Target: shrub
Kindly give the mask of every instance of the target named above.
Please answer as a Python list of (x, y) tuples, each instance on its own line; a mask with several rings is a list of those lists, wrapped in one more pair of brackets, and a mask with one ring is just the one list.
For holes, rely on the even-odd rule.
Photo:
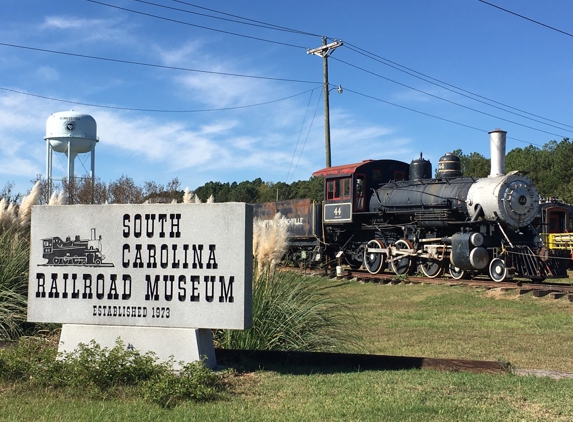
[(114, 348), (103, 348), (93, 341), (88, 344), (83, 344), (73, 352), (58, 355), (56, 342), (37, 337), (22, 337), (17, 347), (0, 350), (0, 381), (20, 385), (28, 389), (41, 388), (60, 389), (76, 396), (98, 397), (131, 394), (135, 397), (143, 397), (163, 407), (172, 407), (185, 400), (205, 401), (215, 399), (222, 387), (225, 373), (216, 374), (201, 361), (185, 364), (179, 375), (172, 371), (173, 361), (159, 362), (152, 352), (141, 354), (135, 350), (128, 350), (122, 341), (118, 339)]
[(165, 408), (171, 408), (185, 400), (202, 401), (213, 400), (216, 396), (221, 386), (220, 379), (216, 374), (205, 366), (203, 361), (198, 361), (185, 364), (179, 374), (167, 371), (162, 371), (153, 376), (144, 386), (145, 395), (146, 399), (159, 405)]
[(23, 325), (26, 321), (29, 254), (29, 240), (28, 236), (20, 236), (16, 226), (13, 226), (0, 232), (0, 339), (7, 339), (12, 340), (23, 334)]
[(348, 308), (328, 294), (326, 289), (315, 283), (309, 283), (308, 278), (291, 271), (280, 271), (278, 272), (265, 272), (256, 279), (253, 285), (253, 327), (247, 330), (220, 330), (215, 333), (215, 340), (219, 347), (231, 349), (309, 351), (359, 351), (359, 340), (353, 325), (354, 319)]
[(23, 326), (26, 322), (27, 300), (27, 291), (29, 256), (29, 230), (32, 206), (37, 203), (40, 193), (40, 184), (38, 181), (27, 196), (23, 197), (19, 206), (4, 198), (0, 199), (0, 339), (12, 340), (24, 334)]

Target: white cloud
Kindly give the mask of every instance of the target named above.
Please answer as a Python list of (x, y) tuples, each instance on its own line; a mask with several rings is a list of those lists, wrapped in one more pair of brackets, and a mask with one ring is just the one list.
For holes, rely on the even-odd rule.
[(168, 66), (183, 67), (192, 63), (197, 63), (201, 60), (197, 60), (201, 48), (204, 43), (197, 40), (185, 42), (181, 47), (171, 49), (156, 45), (154, 47), (162, 62), (164, 64)]
[(59, 72), (55, 69), (53, 67), (47, 66), (40, 66), (36, 71), (36, 73), (37, 77), (46, 81), (55, 81), (59, 79)]
[(236, 107), (255, 104), (263, 102), (268, 98), (267, 94), (270, 90), (265, 82), (257, 81), (250, 79), (240, 79), (212, 74), (193, 74), (180, 77), (178, 81), (183, 87), (192, 96), (194, 100), (202, 103), (214, 108)]
[(88, 42), (91, 43), (104, 41), (125, 44), (133, 43), (134, 39), (130, 31), (135, 25), (126, 22), (124, 18), (100, 19), (91, 19), (81, 18), (71, 15), (60, 15), (58, 16), (48, 16), (44, 18), (44, 22), (40, 25), (40, 29), (44, 31), (56, 31), (63, 36), (70, 35), (57, 43), (68, 46), (73, 46)]
[(413, 90), (402, 91), (393, 93), (390, 97), (392, 101), (406, 102), (413, 103), (411, 102), (418, 103), (422, 103), (430, 101), (432, 98), (426, 94)]
[[(202, 71), (216, 73), (190, 72), (180, 73), (173, 77), (173, 81), (181, 95), (186, 97), (212, 108), (237, 107), (259, 103), (274, 99), (280, 95), (280, 91), (268, 81), (252, 78), (240, 78), (232, 76), (226, 76), (219, 73), (255, 76), (259, 74), (259, 70), (254, 70), (238, 65), (238, 60), (223, 59), (218, 56), (214, 56), (202, 49), (205, 44), (202, 40), (191, 40), (176, 48), (167, 48), (156, 44), (154, 48), (164, 65), (179, 67), (190, 68)], [(274, 97), (270, 99), (269, 93), (276, 93)]]
[(32, 162), (31, 160), (19, 158), (12, 155), (4, 156), (0, 159), (0, 175), (12, 177), (19, 176), (28, 178), (29, 180), (33, 180), (37, 174), (40, 174), (44, 171), (37, 164)]
[(107, 21), (100, 19), (87, 19), (79, 18), (72, 16), (49, 16), (44, 18), (44, 23), (39, 27), (42, 29), (75, 29), (79, 28), (102, 27), (107, 26)]

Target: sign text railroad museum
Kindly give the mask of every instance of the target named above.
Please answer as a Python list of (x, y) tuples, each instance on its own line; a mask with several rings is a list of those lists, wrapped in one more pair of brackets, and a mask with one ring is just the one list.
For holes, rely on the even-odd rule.
[(28, 320), (38, 322), (160, 327), (245, 329), (251, 326), (252, 225), (251, 206), (240, 203), (222, 204), (163, 204), (117, 205), (38, 206), (33, 208), (32, 219)]

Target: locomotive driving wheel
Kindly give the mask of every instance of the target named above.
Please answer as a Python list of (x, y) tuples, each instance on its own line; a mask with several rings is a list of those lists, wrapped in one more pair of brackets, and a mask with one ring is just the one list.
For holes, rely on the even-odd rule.
[[(411, 274), (414, 266), (414, 259), (415, 257), (407, 255), (403, 255), (398, 252), (397, 256), (401, 256), (401, 258), (393, 257), (393, 259), (390, 263), (391, 267), (395, 274), (400, 275), (407, 274)], [(412, 244), (409, 240), (405, 239), (401, 239), (395, 242), (394, 247), (398, 250), (410, 250), (410, 251), (414, 249)]]
[[(372, 274), (379, 274), (383, 269), (386, 259), (385, 254), (378, 252), (373, 251), (377, 249), (385, 249), (385, 246), (383, 242), (377, 239), (369, 241), (364, 251), (363, 263), (368, 272)], [(373, 249), (370, 252), (369, 249)]]
[(441, 261), (434, 259), (425, 259), (419, 265), (420, 269), (425, 276), (429, 278), (435, 278), (440, 276), (444, 274), (445, 270), (443, 263)]

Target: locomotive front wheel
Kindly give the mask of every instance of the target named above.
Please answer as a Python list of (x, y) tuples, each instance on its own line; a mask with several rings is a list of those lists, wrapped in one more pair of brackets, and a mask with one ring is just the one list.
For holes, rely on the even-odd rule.
[[(393, 271), (396, 275), (411, 274), (414, 266), (414, 257), (405, 255), (402, 256), (404, 257), (395, 259), (390, 262), (391, 267)], [(394, 247), (399, 250), (413, 250), (413, 246), (410, 241), (405, 239), (401, 239), (395, 242)]]
[(441, 262), (433, 259), (424, 259), (420, 265), (420, 269), (425, 276), (429, 278), (435, 278), (441, 276), (445, 271), (445, 269)]
[(383, 269), (386, 260), (386, 256), (382, 253), (373, 251), (369, 253), (369, 249), (385, 249), (385, 246), (383, 242), (377, 239), (369, 241), (364, 251), (363, 263), (368, 272), (372, 274), (379, 274)]
[(463, 279), (467, 278), (468, 274), (466, 270), (461, 269), (450, 264), (449, 271), (450, 275), (456, 280)]
[(496, 282), (501, 282), (506, 280), (507, 276), (507, 269), (504, 261), (500, 258), (496, 258), (491, 261), (489, 268), (489, 274), (491, 279)]

